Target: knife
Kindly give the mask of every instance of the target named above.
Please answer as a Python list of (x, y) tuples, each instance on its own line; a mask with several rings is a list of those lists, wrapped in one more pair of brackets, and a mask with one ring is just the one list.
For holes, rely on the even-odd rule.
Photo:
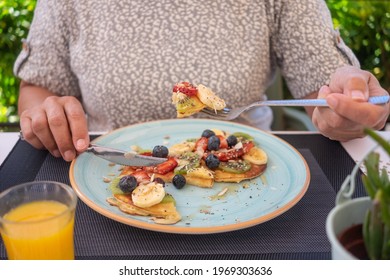
[(108, 161), (123, 165), (130, 166), (152, 166), (160, 164), (166, 161), (166, 158), (162, 158), (154, 157), (150, 156), (140, 155), (134, 152), (128, 152), (120, 150), (102, 146), (95, 144), (91, 144), (85, 152), (91, 153)]

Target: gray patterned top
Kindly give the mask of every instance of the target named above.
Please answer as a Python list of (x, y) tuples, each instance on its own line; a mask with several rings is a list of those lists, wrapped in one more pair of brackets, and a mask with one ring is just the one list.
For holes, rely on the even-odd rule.
[[(333, 28), (329, 12), (323, 0), (151, 0), (38, 0), (34, 18), (25, 45), (14, 66), (15, 75), (28, 82), (45, 87), (57, 94), (77, 96), (87, 112), (90, 130), (109, 130), (134, 123), (175, 117), (175, 109), (171, 102), (171, 90), (174, 84), (181, 81), (189, 81), (195, 84), (201, 83), (207, 85), (230, 104), (243, 105), (260, 99), (271, 80), (278, 66), (295, 98), (299, 98), (317, 90), (328, 81), (330, 74), (338, 67), (345, 64), (359, 64)], [(263, 126), (258, 113), (247, 113), (253, 126)]]

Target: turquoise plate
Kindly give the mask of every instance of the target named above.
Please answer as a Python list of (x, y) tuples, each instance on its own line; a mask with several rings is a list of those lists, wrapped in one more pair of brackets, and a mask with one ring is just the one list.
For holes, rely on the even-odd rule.
[[(94, 142), (103, 145), (124, 150), (130, 150), (130, 146), (137, 145), (145, 149), (151, 149), (156, 145), (164, 145), (169, 146), (187, 139), (200, 137), (203, 130), (215, 128), (229, 132), (243, 132), (252, 135), (257, 143), (268, 155), (268, 164), (266, 172), (260, 177), (239, 183), (215, 183), (212, 189), (206, 189), (188, 185), (178, 191), (172, 184), (166, 184), (166, 192), (170, 193), (176, 199), (176, 206), (182, 217), (181, 221), (173, 225), (162, 225), (156, 224), (148, 217), (134, 216), (122, 212), (116, 207), (110, 205), (105, 201), (111, 194), (103, 178), (119, 174), (119, 166), (113, 166), (106, 161), (89, 153), (84, 153), (80, 155), (72, 162), (70, 170), (70, 181), (79, 198), (95, 211), (107, 217), (122, 223), (149, 230), (173, 233), (200, 234), (224, 232), (250, 227), (270, 220), (285, 212), (295, 205), (306, 193), (310, 180), (310, 173), (307, 163), (299, 152), (286, 142), (273, 135), (251, 127), (235, 123), (205, 119), (181, 119), (149, 122), (120, 128), (98, 138)], [(229, 190), (222, 196), (216, 196), (225, 188)]]

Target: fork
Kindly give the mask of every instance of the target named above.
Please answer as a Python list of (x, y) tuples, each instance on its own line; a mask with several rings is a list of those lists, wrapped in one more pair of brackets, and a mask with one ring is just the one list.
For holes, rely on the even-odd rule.
[[(215, 110), (207, 107), (201, 110), (201, 112), (205, 113), (213, 119), (224, 120), (231, 120), (236, 119), (239, 115), (253, 107), (262, 106), (306, 106), (325, 107), (329, 107), (325, 99), (298, 99), (296, 100), (270, 100), (258, 101), (248, 105), (240, 107), (234, 108), (230, 108), (226, 107), (221, 110)], [(384, 104), (388, 103), (390, 98), (387, 94), (382, 96), (374, 96), (369, 98), (367, 102), (377, 105)]]

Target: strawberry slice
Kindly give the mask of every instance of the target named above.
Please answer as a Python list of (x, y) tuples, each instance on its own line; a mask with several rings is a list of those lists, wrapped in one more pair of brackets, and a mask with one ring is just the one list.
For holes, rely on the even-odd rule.
[(149, 181), (150, 181), (150, 177), (146, 171), (142, 170), (136, 170), (135, 172), (130, 175), (132, 175), (136, 178), (138, 183)]
[(247, 141), (249, 142), (244, 142), (243, 144), (243, 148), (244, 154), (248, 153), (249, 151), (250, 150), (255, 146), (253, 142), (251, 141)]
[(194, 150), (197, 151), (206, 151), (208, 146), (208, 138), (204, 137), (199, 138), (197, 141), (196, 141)]
[(244, 152), (242, 148), (238, 149), (231, 149), (225, 152), (215, 152), (214, 154), (219, 160), (223, 162), (228, 162), (226, 161), (237, 159), (243, 156), (244, 154)]
[(159, 174), (166, 174), (169, 172), (173, 171), (178, 164), (178, 163), (173, 157), (169, 157), (167, 161), (156, 166), (156, 170), (155, 172)]
[(158, 166), (153, 166), (143, 167), (142, 170), (149, 173), (155, 173), (163, 175), (168, 173), (174, 170), (174, 169), (178, 164), (178, 162), (173, 157), (169, 157), (168, 160), (162, 163), (157, 165)]
[(196, 87), (190, 83), (188, 82), (182, 82), (175, 84), (173, 88), (173, 93), (177, 93), (180, 92), (188, 96), (196, 96), (198, 91)]
[[(198, 139), (195, 145), (195, 151), (197, 151), (201, 150), (206, 151), (208, 147), (208, 138), (204, 137), (202, 137)], [(228, 143), (225, 137), (221, 135), (217, 135), (217, 136), (220, 140), (219, 150), (220, 149), (227, 149), (228, 147)]]
[[(251, 141), (243, 143), (243, 147), (238, 149), (233, 148), (226, 151), (220, 152), (222, 151), (216, 151), (212, 153), (221, 161), (224, 162), (230, 161), (228, 160), (233, 160), (241, 158), (244, 154), (248, 152), (254, 145), (255, 144)], [(211, 153), (207, 152), (203, 155), (203, 159), (204, 159), (208, 158), (206, 157)]]
[(220, 144), (219, 149), (227, 149), (228, 147), (228, 143), (225, 137), (221, 135), (217, 135), (217, 136), (220, 140)]

